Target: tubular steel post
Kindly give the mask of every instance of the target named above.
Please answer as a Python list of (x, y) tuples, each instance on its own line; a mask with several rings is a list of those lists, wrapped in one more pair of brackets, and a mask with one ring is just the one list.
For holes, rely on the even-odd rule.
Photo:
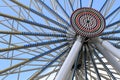
[(71, 50), (68, 55), (61, 68), (58, 74), (55, 79), (56, 80), (65, 80), (68, 73), (71, 69), (78, 54), (81, 48), (82, 44), (81, 42), (82, 40), (79, 35), (77, 39), (73, 45)]
[[(104, 48), (102, 47), (100, 43), (96, 42), (95, 44), (98, 51), (99, 50), (108, 61), (114, 68), (117, 72), (120, 72), (120, 68), (119, 65), (120, 67), (120, 62), (118, 62), (114, 56), (113, 56), (111, 52), (110, 52)], [(109, 54), (108, 55), (108, 53), (109, 53)]]
[(102, 44), (100, 45), (105, 48), (107, 50), (113, 55), (119, 59), (120, 59), (120, 54), (119, 56), (120, 50), (120, 49), (115, 48), (114, 46), (107, 41), (101, 39), (97, 40), (97, 41)]

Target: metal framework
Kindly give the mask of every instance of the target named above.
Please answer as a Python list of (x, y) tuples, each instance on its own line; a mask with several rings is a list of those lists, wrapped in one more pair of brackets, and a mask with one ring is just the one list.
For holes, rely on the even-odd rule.
[(0, 0), (0, 80), (120, 80), (120, 22), (120, 18), (119, 20), (120, 14), (120, 0), (63, 0)]

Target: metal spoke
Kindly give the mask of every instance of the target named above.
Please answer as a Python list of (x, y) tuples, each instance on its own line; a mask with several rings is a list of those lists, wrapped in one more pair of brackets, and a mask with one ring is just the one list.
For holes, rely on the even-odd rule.
[(106, 5), (108, 1), (109, 0), (106, 0), (103, 5), (99, 11), (100, 13)]
[(113, 80), (117, 80), (116, 79), (113, 75), (112, 73), (103, 61), (98, 55), (94, 49), (94, 53), (97, 58), (102, 64), (106, 70), (108, 74), (112, 77)]
[(51, 26), (44, 25), (39, 23), (30, 21), (28, 20), (15, 17), (11, 16), (6, 14), (0, 13), (0, 16), (6, 17), (12, 19), (26, 23), (34, 25), (41, 28), (44, 28), (56, 31), (65, 33), (67, 32), (61, 29), (56, 28)]
[(120, 33), (120, 30), (115, 30), (113, 31), (104, 32), (100, 35), (106, 35), (113, 34)]
[(101, 80), (101, 78), (96, 65), (94, 60), (93, 55), (91, 50), (92, 50), (90, 46), (87, 47), (89, 47), (90, 57), (92, 63), (96, 73), (98, 80)]
[(85, 44), (84, 49), (85, 49), (84, 53), (83, 57), (84, 55), (84, 64), (85, 76), (85, 80), (88, 80), (87, 73), (88, 75), (87, 70), (87, 63), (86, 65), (87, 59), (87, 48)]
[(120, 20), (117, 21), (112, 23), (106, 26), (106, 28), (109, 28), (114, 26), (115, 25), (120, 24)]
[(101, 37), (101, 39), (106, 40), (112, 40), (119, 41), (120, 39), (120, 37), (113, 37), (107, 36), (105, 37)]
[(45, 8), (49, 11), (55, 16), (57, 17), (64, 23), (70, 27), (70, 24), (65, 20), (58, 14), (53, 10), (49, 7), (42, 1), (40, 0), (35, 0), (38, 1), (41, 5), (45, 6), (43, 7)]
[(74, 12), (73, 6), (70, 0), (68, 0), (70, 7), (73, 13), (73, 10)]
[(68, 37), (66, 35), (62, 34), (56, 34), (46, 33), (34, 32), (16, 32), (4, 31), (0, 31), (0, 34), (6, 34), (19, 35), (24, 35), (35, 36), (39, 36), (52, 37)]
[(59, 69), (55, 69), (57, 70), (54, 70), (46, 74), (40, 76), (37, 78), (42, 78), (48, 76), (48, 75), (59, 71)]
[(120, 45), (116, 43), (116, 44), (111, 42), (112, 45), (115, 46), (115, 47), (120, 49)]
[(65, 50), (62, 54), (59, 55), (49, 63), (45, 66), (39, 71), (38, 71), (33, 75), (30, 77), (30, 80), (33, 80), (34, 79), (47, 68), (51, 65), (62, 56), (70, 49)]
[(89, 0), (90, 2), (89, 3), (89, 7), (92, 8), (93, 2), (93, 0)]
[(109, 14), (109, 15), (104, 18), (107, 19), (115, 13), (120, 10), (120, 6), (117, 8)]
[(16, 68), (25, 64), (32, 61), (37, 59), (52, 52), (59, 49), (68, 45), (68, 43), (64, 43), (64, 44), (52, 49), (41, 54), (36, 56), (24, 61), (25, 62), (22, 62), (13, 66), (8, 68), (1, 71), (0, 70), (0, 74), (4, 73), (12, 69)]
[[(74, 80), (75, 74), (77, 69), (78, 61), (80, 57), (81, 53), (81, 51), (80, 51), (75, 61), (73, 71), (72, 80)], [(81, 50), (82, 50), (82, 49), (81, 48)]]
[(53, 44), (67, 41), (67, 39), (59, 39), (61, 40), (56, 40), (43, 42), (38, 43), (40, 42), (28, 44), (22, 46), (18, 46), (7, 48), (0, 49), (0, 52), (11, 51), (12, 50), (23, 49), (27, 48), (40, 46), (45, 45)]
[(63, 29), (67, 29), (68, 28), (64, 25), (54, 20), (49, 18), (43, 14), (40, 13), (31, 8), (28, 7), (22, 4), (15, 0), (10, 0), (21, 7), (25, 8), (25, 9), (29, 10), (39, 16), (44, 18), (44, 19), (48, 20), (53, 23), (59, 26), (60, 27), (65, 28)]
[(57, 3), (65, 14), (66, 14), (67, 18), (70, 19), (70, 17), (65, 10), (61, 5), (58, 0), (56, 0)]
[(80, 8), (82, 8), (82, 0), (80, 0)]

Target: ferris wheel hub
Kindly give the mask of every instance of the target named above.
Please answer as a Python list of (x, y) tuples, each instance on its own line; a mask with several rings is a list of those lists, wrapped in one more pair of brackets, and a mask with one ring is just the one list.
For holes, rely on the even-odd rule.
[(71, 24), (74, 29), (78, 35), (80, 35), (84, 37), (94, 37), (98, 36), (102, 33), (105, 28), (105, 20), (101, 13), (94, 9), (90, 8), (80, 8), (76, 10), (75, 10), (71, 16)]

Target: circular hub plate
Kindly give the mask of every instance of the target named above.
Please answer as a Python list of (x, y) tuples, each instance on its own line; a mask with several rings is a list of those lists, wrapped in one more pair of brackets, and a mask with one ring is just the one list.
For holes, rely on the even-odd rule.
[(78, 34), (85, 37), (95, 37), (100, 35), (104, 29), (105, 27), (105, 21), (103, 17), (99, 12), (94, 9), (90, 8), (79, 8), (81, 9), (76, 9), (78, 10), (74, 11), (71, 17), (71, 22), (72, 26), (75, 30), (77, 33)]

